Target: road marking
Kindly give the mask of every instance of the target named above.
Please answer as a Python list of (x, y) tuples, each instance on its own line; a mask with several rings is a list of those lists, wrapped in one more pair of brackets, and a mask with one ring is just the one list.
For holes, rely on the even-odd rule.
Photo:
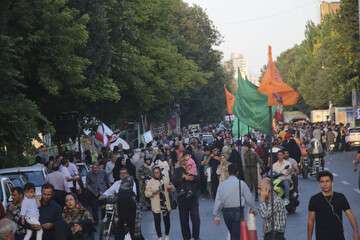
[(326, 167), (325, 166), (324, 170), (329, 171), (330, 171), (330, 169)]
[(350, 185), (350, 183), (348, 183), (348, 182), (343, 180), (343, 181), (340, 182), (345, 185)]
[(360, 190), (357, 188), (352, 189), (359, 194), (360, 194)]
[(334, 177), (338, 177), (339, 175), (336, 173), (332, 173)]

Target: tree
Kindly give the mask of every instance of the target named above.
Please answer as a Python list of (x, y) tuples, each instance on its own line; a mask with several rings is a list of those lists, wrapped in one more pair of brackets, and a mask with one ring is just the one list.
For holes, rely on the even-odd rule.
[(284, 78), (292, 85), (300, 91), (305, 103), (314, 108), (318, 108), (327, 107), (330, 100), (336, 105), (342, 106), (350, 104), (352, 87), (359, 87), (360, 65), (360, 46), (358, 39), (357, 1), (353, 0), (343, 0), (341, 3), (341, 8), (337, 15), (328, 15), (321, 24), (317, 26), (311, 22), (308, 23), (305, 35), (305, 40), (300, 44), (282, 53), (277, 60), (278, 67)]

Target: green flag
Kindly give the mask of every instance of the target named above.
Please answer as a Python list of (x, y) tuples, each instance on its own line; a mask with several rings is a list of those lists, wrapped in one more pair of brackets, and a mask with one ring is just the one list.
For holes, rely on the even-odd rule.
[[(235, 116), (234, 115), (234, 120), (232, 122), (232, 135), (236, 138), (238, 139), (239, 138), (238, 134), (240, 133), (240, 137), (241, 136), (243, 136), (249, 133), (247, 132), (252, 129), (247, 126), (247, 125), (240, 121), (240, 124), (238, 124), (238, 118)], [(240, 132), (238, 131), (238, 125), (240, 126)]]
[(271, 129), (271, 124), (269, 121), (269, 111), (267, 103), (267, 96), (262, 94), (257, 91), (257, 87), (249, 81), (242, 79), (241, 72), (238, 75), (238, 85), (237, 90), (235, 94), (235, 103), (233, 108), (233, 112), (236, 117), (240, 119), (240, 121), (246, 125), (258, 130), (264, 133), (270, 133)]

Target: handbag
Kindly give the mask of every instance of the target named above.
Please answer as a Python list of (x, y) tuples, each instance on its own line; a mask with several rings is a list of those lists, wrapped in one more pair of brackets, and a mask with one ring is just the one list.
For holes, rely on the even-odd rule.
[(177, 203), (176, 199), (175, 192), (171, 192), (173, 193), (169, 194), (170, 202), (171, 209), (173, 209), (173, 210), (177, 208)]

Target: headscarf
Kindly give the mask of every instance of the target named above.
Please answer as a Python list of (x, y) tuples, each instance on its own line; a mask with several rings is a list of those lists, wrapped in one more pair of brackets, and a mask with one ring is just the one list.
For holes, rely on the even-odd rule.
[(90, 213), (83, 207), (82, 207), (77, 198), (74, 194), (70, 193), (65, 196), (70, 195), (75, 199), (75, 207), (73, 208), (69, 208), (65, 205), (63, 212), (63, 217), (64, 221), (68, 224), (75, 223), (77, 223), (86, 218), (87, 219), (93, 220), (93, 219)]

